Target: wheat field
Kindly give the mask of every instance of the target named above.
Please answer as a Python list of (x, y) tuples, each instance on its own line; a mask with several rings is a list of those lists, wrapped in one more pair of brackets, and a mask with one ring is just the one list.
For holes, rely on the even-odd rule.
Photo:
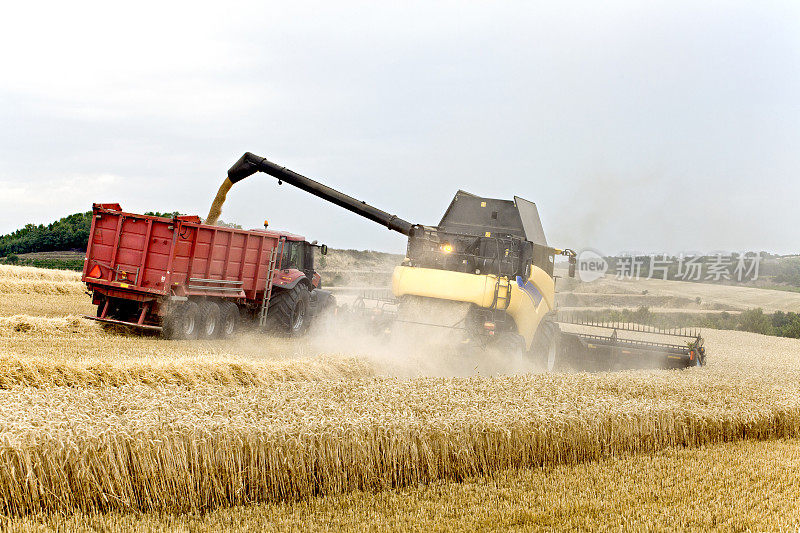
[(47, 529), (62, 531), (287, 531), (467, 531), (502, 530), (541, 531), (570, 530), (576, 531), (677, 530), (699, 531), (796, 530), (800, 523), (800, 440), (776, 441), (742, 441), (693, 449), (667, 449), (652, 455), (634, 455), (572, 465), (559, 465), (504, 471), (489, 477), (472, 477), (459, 482), (436, 481), (427, 485), (379, 492), (353, 492), (298, 501), (221, 508), (202, 515), (159, 513), (136, 514), (120, 512), (30, 515), (7, 520), (15, 531), (32, 532)]
[(94, 313), (90, 298), (85, 295), (85, 287), (80, 281), (80, 273), (67, 271), (21, 266), (0, 265), (0, 317), (6, 317), (17, 314), (52, 317), (59, 317), (65, 315), (78, 315)]
[[(171, 523), (181, 527), (210, 527), (243, 512), (243, 524), (279, 515), (289, 527), (309, 526), (333, 507), (357, 500), (385, 507), (397, 497), (408, 503), (406, 518), (431, 512), (435, 490), (456, 509), (460, 500), (472, 501), (480, 517), (488, 493), (530, 494), (534, 478), (564, 495), (576, 490), (578, 478), (606, 475), (620, 483), (633, 476), (654, 492), (665, 491), (662, 469), (678, 471), (681, 463), (700, 465), (694, 456), (718, 457), (721, 465), (750, 450), (770, 456), (782, 448), (797, 459), (797, 441), (775, 441), (800, 437), (800, 341), (728, 331), (706, 331), (709, 366), (678, 371), (449, 376), (397, 373), (377, 347), (362, 343), (347, 351), (327, 338), (296, 340), (266, 338), (249, 332), (232, 341), (172, 342), (103, 327), (75, 316), (39, 316), (16, 309), (0, 318), (0, 512), (22, 528), (40, 522), (53, 527), (89, 527), (94, 519), (125, 530), (125, 524), (148, 529)], [(518, 524), (547, 527), (554, 519), (581, 527), (619, 524), (601, 511), (585, 514), (580, 495), (572, 511), (525, 510)], [(7, 277), (22, 280), (13, 290), (26, 291), (40, 281), (60, 283), (44, 274), (15, 271)], [(629, 509), (641, 524), (659, 525), (658, 508), (641, 503)], [(68, 309), (89, 296), (71, 289), (51, 294)], [(727, 521), (731, 524), (795, 524), (789, 518), (748, 516), (752, 522)], [(357, 528), (358, 504), (341, 517), (343, 527)], [(611, 497), (613, 505), (628, 505), (630, 494)], [(34, 300), (44, 293), (20, 292)], [(190, 518), (196, 512), (211, 513), (202, 518)], [(797, 484), (784, 483), (788, 495)], [(756, 490), (752, 480), (741, 490)], [(130, 512), (154, 513), (135, 518)], [(513, 520), (512, 508), (503, 520)]]
[[(645, 302), (635, 304), (659, 307), (658, 299), (694, 299), (699, 297), (706, 306), (715, 304), (724, 309), (734, 309), (743, 310), (753, 308), (762, 308), (765, 312), (785, 311), (800, 312), (800, 293), (737, 285), (722, 285), (718, 284), (643, 278), (638, 280), (618, 279), (612, 274), (607, 274), (601, 279), (588, 283), (565, 279), (562, 283), (566, 283), (577, 292), (587, 292), (597, 294), (618, 294), (641, 295), (643, 290), (647, 291)], [(562, 270), (560, 274), (566, 278), (566, 271)], [(644, 303), (650, 301), (654, 303)]]

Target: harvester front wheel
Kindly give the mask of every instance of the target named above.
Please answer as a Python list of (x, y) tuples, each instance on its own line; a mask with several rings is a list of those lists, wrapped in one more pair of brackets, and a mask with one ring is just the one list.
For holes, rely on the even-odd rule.
[(561, 332), (558, 324), (549, 318), (546, 318), (541, 321), (534, 337), (531, 349), (533, 356), (543, 365), (545, 372), (553, 372), (558, 370), (562, 367), (564, 362), (560, 360), (559, 354)]
[(500, 332), (495, 335), (491, 345), (496, 350), (507, 355), (512, 355), (523, 354), (525, 351), (525, 341), (522, 336), (514, 332), (507, 331), (505, 332)]

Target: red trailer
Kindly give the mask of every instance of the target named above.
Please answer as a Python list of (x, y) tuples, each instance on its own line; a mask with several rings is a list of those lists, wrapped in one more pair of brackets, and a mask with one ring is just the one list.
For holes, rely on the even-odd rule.
[[(298, 235), (268, 230), (245, 230), (202, 224), (198, 216), (157, 217), (123, 212), (119, 204), (94, 204), (92, 225), (85, 259), (82, 279), (92, 293), (97, 312), (96, 320), (161, 331), (166, 338), (209, 338), (232, 335), (240, 323), (250, 322), (261, 327), (293, 334), (304, 333), (314, 315), (334, 304), (332, 295), (322, 290), (320, 277), (314, 270), (314, 245)], [(322, 254), (328, 250), (323, 244)]]

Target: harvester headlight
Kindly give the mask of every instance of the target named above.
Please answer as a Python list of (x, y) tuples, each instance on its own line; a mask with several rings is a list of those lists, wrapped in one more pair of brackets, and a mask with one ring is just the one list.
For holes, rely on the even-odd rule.
[(447, 253), (448, 254), (453, 252), (453, 247), (452, 245), (448, 243), (443, 243), (445, 244), (440, 245), (440, 249), (443, 253)]

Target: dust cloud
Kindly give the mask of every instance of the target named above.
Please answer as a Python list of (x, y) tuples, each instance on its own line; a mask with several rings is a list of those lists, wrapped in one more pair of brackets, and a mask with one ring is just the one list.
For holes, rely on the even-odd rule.
[(544, 371), (542, 365), (538, 364), (530, 353), (507, 353), (490, 346), (479, 346), (469, 342), (462, 323), (469, 305), (453, 302), (437, 302), (438, 305), (421, 309), (416, 306), (407, 306), (400, 310), (396, 321), (384, 326), (375, 315), (351, 310), (316, 318), (316, 323), (308, 333), (308, 342), (320, 354), (347, 354), (368, 362), (376, 374), (403, 378), (424, 377), (456, 377), (509, 375)]

